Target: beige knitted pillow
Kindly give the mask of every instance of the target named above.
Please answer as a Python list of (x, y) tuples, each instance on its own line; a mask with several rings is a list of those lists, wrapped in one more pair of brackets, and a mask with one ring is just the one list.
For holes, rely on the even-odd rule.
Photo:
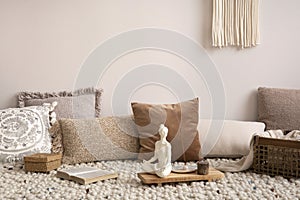
[(91, 119), (60, 119), (53, 129), (49, 130), (52, 132), (53, 140), (53, 145), (52, 152), (58, 152), (63, 151), (63, 163), (70, 164), (106, 160), (136, 159), (139, 147), (138, 140), (138, 134), (131, 116), (126, 116), (122, 117), (106, 117)]

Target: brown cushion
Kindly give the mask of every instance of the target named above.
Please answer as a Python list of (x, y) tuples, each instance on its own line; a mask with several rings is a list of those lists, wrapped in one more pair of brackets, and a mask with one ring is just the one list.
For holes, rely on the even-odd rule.
[(132, 116), (124, 116), (120, 117), (106, 117), (91, 119), (60, 119), (50, 130), (53, 140), (56, 144), (52, 148), (52, 152), (63, 152), (63, 163), (68, 164), (106, 160), (136, 159), (137, 157), (139, 147), (138, 138), (138, 134), (133, 121)]
[(102, 89), (90, 88), (84, 88), (69, 92), (64, 91), (62, 92), (45, 93), (37, 92), (22, 92), (18, 94), (18, 107), (32, 106), (36, 106), (41, 105), (44, 103), (51, 103), (55, 101), (58, 103), (54, 111), (55, 111), (57, 119), (64, 118), (91, 118), (100, 117), (101, 105), (101, 101)]
[(285, 131), (294, 130), (300, 130), (300, 90), (292, 89), (288, 89), (268, 88), (262, 87), (258, 89), (258, 121), (265, 122), (267, 130), (276, 129), (281, 129)]
[(198, 120), (198, 115), (199, 101), (197, 97), (195, 99), (176, 104), (164, 104), (160, 105), (139, 103), (135, 102), (131, 104), (134, 115), (134, 118), (139, 134), (140, 149), (138, 158), (147, 160), (153, 156), (156, 141), (160, 139), (158, 128), (160, 124), (164, 124), (169, 130), (167, 140), (172, 144), (172, 161), (178, 160), (179, 161), (184, 161), (199, 160), (200, 156), (200, 150), (201, 148), (199, 140), (199, 135), (197, 130)]

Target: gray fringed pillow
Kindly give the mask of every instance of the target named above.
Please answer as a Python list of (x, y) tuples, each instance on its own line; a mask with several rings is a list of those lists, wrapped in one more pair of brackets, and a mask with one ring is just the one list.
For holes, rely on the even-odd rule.
[(56, 115), (57, 119), (64, 118), (91, 118), (100, 117), (101, 105), (101, 96), (103, 91), (102, 89), (88, 88), (83, 88), (85, 89), (80, 89), (70, 92), (65, 91), (56, 93), (55, 92), (51, 93), (45, 92), (47, 93), (35, 92), (20, 92), (17, 97), (18, 99), (18, 107), (35, 106), (41, 105), (44, 103), (51, 103), (56, 101), (58, 104), (55, 110)]

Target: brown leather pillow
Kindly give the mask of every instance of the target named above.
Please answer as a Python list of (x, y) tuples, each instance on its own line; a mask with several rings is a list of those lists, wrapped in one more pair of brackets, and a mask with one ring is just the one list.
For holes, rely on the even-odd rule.
[(201, 147), (200, 144), (198, 130), (197, 132), (199, 102), (198, 97), (194, 99), (176, 104), (161, 104), (163, 105), (138, 103), (137, 102), (131, 103), (135, 121), (139, 134), (140, 149), (138, 158), (149, 160), (153, 155), (155, 147), (155, 142), (159, 140), (160, 138), (158, 130), (160, 124), (164, 124), (169, 129), (167, 139), (172, 144), (172, 161), (188, 161), (199, 160)]

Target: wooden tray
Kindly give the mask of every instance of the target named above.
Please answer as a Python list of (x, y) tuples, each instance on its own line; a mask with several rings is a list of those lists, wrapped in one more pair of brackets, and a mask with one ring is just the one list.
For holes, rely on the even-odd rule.
[(178, 173), (174, 173), (172, 172), (171, 174), (164, 178), (161, 178), (154, 174), (142, 173), (138, 173), (138, 177), (141, 179), (142, 183), (147, 184), (153, 184), (172, 183), (181, 182), (200, 181), (213, 181), (221, 179), (224, 177), (224, 174), (221, 172), (215, 169), (210, 167), (209, 169), (209, 173), (206, 175), (199, 175), (195, 172), (189, 173), (184, 173), (182, 174)]

